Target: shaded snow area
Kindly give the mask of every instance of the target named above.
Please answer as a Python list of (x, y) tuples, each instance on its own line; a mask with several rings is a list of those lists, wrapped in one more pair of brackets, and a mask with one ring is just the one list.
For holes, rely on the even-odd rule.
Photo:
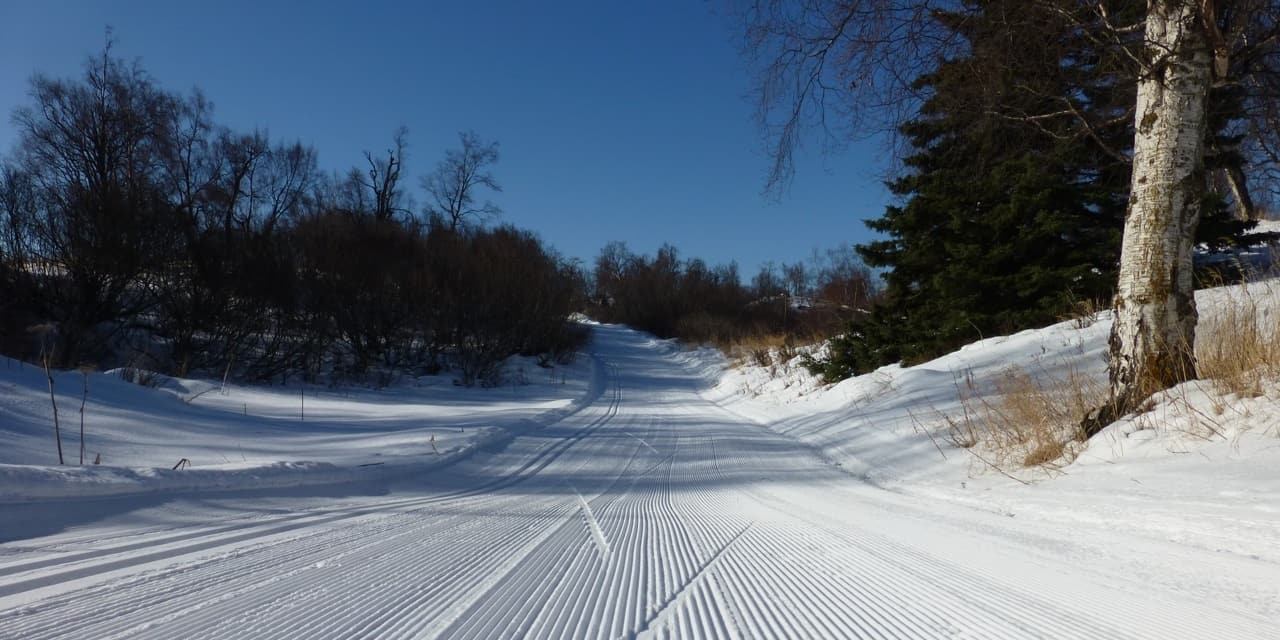
[[(530, 358), (514, 358), (505, 366), (510, 383), (495, 389), (461, 388), (447, 375), (407, 379), (381, 390), (303, 385), (249, 387), (151, 376), (147, 387), (125, 381), (121, 371), (84, 375), (74, 371), (53, 374), (65, 461), (76, 466), (58, 466), (52, 406), (47, 378), (41, 368), (4, 358), (0, 364), (0, 491), (0, 502), (62, 496), (75, 497), (155, 491), (252, 488), (346, 482), (410, 468), (414, 472), (447, 462), (481, 445), (508, 438), (536, 420), (549, 420), (592, 399), (589, 357), (568, 365), (543, 370)], [(85, 466), (80, 466), (81, 401), (84, 400)], [(181, 470), (172, 469), (185, 459)]]
[[(732, 368), (714, 351), (690, 350), (618, 326), (596, 325), (591, 350), (563, 375), (529, 370), (528, 385), (486, 390), (455, 389), (446, 379), (410, 381), (385, 391), (238, 387), (174, 380), (149, 390), (106, 376), (89, 376), (88, 450), (104, 454), (100, 468), (51, 465), (52, 429), (44, 373), (12, 363), (2, 377), (0, 508), (0, 638), (1049, 638), (1276, 638), (1280, 622), (1279, 440), (1264, 422), (1272, 401), (1264, 394), (1215, 419), (1213, 433), (1179, 421), (1179, 402), (1215, 404), (1212, 393), (1188, 391), (1154, 407), (1143, 425), (1116, 425), (1059, 471), (1000, 474), (973, 464), (970, 453), (938, 439), (963, 387), (981, 390), (1010, 363), (1101, 373), (1106, 319), (1083, 328), (1067, 325), (989, 340), (916, 368), (893, 367), (830, 387), (819, 385), (794, 366)], [(80, 373), (56, 377), (67, 454), (78, 456)], [(191, 469), (168, 469), (180, 456), (191, 459)]]

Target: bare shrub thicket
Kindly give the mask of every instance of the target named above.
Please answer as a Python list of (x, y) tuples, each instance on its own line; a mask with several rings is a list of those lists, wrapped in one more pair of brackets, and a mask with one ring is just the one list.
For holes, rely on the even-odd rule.
[(736, 343), (729, 346), (726, 350), (727, 354), (736, 362), (749, 364), (765, 368), (773, 367), (784, 363), (796, 356), (795, 340), (792, 336), (781, 333), (763, 333), (742, 338)]
[[(400, 373), (459, 369), (464, 384), (492, 384), (500, 361), (514, 354), (541, 356), (544, 364), (566, 360), (587, 338), (568, 318), (582, 306), (584, 279), (581, 270), (526, 231), (483, 224), (499, 212), (496, 206), (478, 200), (499, 186), (489, 171), (498, 158), (497, 145), (468, 132), (423, 182), (431, 198), (425, 211), (416, 213), (403, 185), (408, 131), (397, 130), (386, 152), (364, 154), (363, 163), (343, 174), (321, 172), (315, 151), (299, 143), (272, 142), (264, 132), (237, 133), (215, 123), (211, 103), (196, 90), (185, 96), (164, 90), (138, 66), (115, 59), (109, 46), (77, 78), (57, 79), (36, 75), (30, 82), (31, 103), (14, 111), (17, 142), (13, 154), (0, 159), (0, 351), (30, 360), (40, 357), (53, 369), (91, 363), (139, 370), (140, 379), (154, 372), (264, 380), (319, 377), (387, 382)], [(31, 328), (49, 326), (55, 339), (36, 345)]]

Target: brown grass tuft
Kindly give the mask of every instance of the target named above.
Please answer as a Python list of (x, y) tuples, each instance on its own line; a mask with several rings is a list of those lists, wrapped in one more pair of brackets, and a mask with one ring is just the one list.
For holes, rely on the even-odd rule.
[(1204, 314), (1197, 329), (1196, 350), (1197, 366), (1200, 377), (1211, 382), (1215, 389), (1223, 394), (1232, 394), (1240, 398), (1262, 396), (1267, 387), (1266, 383), (1280, 378), (1280, 318), (1279, 309), (1260, 308), (1258, 290), (1264, 289), (1267, 298), (1273, 298), (1272, 283), (1239, 284), (1239, 294), (1230, 297)]
[(730, 355), (733, 360), (739, 364), (749, 363), (766, 368), (782, 364), (794, 357), (796, 352), (792, 342), (793, 338), (785, 334), (758, 334), (742, 337), (731, 343), (721, 345), (721, 349)]
[(1096, 322), (1099, 313), (1108, 309), (1109, 305), (1104, 301), (1093, 299), (1084, 299), (1071, 302), (1069, 311), (1058, 317), (1060, 321), (1071, 321), (1077, 330), (1090, 327)]
[(981, 394), (970, 378), (959, 384), (962, 412), (960, 416), (948, 417), (950, 442), (958, 447), (982, 449), (990, 454), (983, 462), (1000, 466), (1056, 468), (1073, 460), (1086, 437), (1079, 425), (1088, 411), (1100, 404), (1107, 395), (1103, 386), (1074, 370), (1069, 370), (1064, 376), (1043, 372), (1035, 377), (1019, 367), (1010, 367), (994, 382), (994, 393)]

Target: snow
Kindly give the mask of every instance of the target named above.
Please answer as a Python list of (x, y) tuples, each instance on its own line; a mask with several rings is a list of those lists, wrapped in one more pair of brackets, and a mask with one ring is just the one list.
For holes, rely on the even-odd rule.
[[(1280, 555), (1280, 405), (1274, 385), (1260, 397), (1238, 398), (1220, 393), (1210, 381), (1191, 381), (1157, 396), (1150, 411), (1120, 420), (1093, 438), (1075, 461), (1057, 470), (1002, 468), (1030, 484), (1015, 482), (946, 440), (945, 416), (962, 416), (965, 381), (970, 379), (982, 394), (995, 394), (990, 382), (1013, 366), (1044, 379), (1062, 379), (1072, 370), (1103, 385), (1106, 379), (1106, 340), (1110, 330), (1110, 314), (1100, 313), (1083, 327), (1074, 321), (975, 342), (954, 353), (914, 367), (891, 366), (832, 385), (823, 385), (804, 369), (799, 357), (771, 369), (747, 364), (730, 369), (704, 394), (730, 410), (815, 449), (823, 458), (876, 487), (900, 494), (983, 510), (1034, 523), (1035, 535), (1064, 530), (1077, 539), (1112, 540), (1118, 532), (1144, 543), (1167, 544), (1214, 554), (1212, 563), (1172, 562), (1136, 568), (1112, 543), (1098, 545), (1097, 553), (1138, 570), (1152, 583), (1184, 591), (1210, 575), (1215, 585), (1203, 594), (1246, 603), (1265, 615), (1280, 616)], [(1263, 322), (1278, 310), (1280, 290), (1274, 281), (1198, 292), (1196, 301), (1205, 324), (1246, 296)]]
[[(408, 380), (389, 389), (230, 387), (207, 381), (170, 381), (150, 390), (104, 375), (91, 375), (86, 420), (90, 452), (104, 452), (101, 467), (51, 465), (52, 429), (43, 372), (13, 363), (0, 369), (0, 496), (0, 638), (671, 637), (1080, 638), (1273, 638), (1280, 619), (1280, 448), (1275, 398), (1233, 399), (1208, 431), (1194, 421), (1223, 399), (1209, 386), (1176, 388), (1143, 417), (1119, 423), (1094, 439), (1077, 460), (1057, 471), (992, 472), (938, 436), (963, 387), (991, 394), (994, 378), (1013, 363), (1043, 376), (1072, 369), (1100, 377), (1108, 319), (1100, 315), (1084, 328), (1072, 323), (985, 340), (916, 368), (891, 367), (835, 385), (821, 385), (792, 361), (769, 368), (730, 364), (713, 349), (690, 349), (616, 326), (596, 325), (591, 351), (566, 371), (526, 369), (528, 385), (485, 390), (457, 388), (446, 378)], [(77, 454), (80, 373), (57, 376), (65, 448)], [(1206, 313), (1235, 293), (1216, 290), (1200, 300)], [(191, 469), (169, 469), (180, 456), (193, 461)]]
[[(155, 389), (124, 381), (118, 371), (88, 374), (88, 397), (84, 409), (86, 466), (57, 466), (52, 407), (43, 369), (5, 358), (0, 366), (0, 452), (0, 502), (181, 490), (253, 488), (346, 482), (410, 466), (415, 471), (445, 464), (478, 448), (510, 437), (534, 419), (551, 419), (591, 401), (591, 359), (583, 358), (570, 365), (543, 370), (529, 358), (515, 358), (507, 363), (508, 378), (517, 382), (492, 390), (459, 388), (447, 374), (406, 380), (385, 389), (329, 388), (322, 386), (227, 386), (211, 381), (170, 379), (158, 375)], [(64, 459), (79, 462), (80, 407), (85, 381), (80, 372), (54, 372)], [(100, 455), (102, 465), (88, 465)], [(172, 468), (185, 458), (183, 470)]]

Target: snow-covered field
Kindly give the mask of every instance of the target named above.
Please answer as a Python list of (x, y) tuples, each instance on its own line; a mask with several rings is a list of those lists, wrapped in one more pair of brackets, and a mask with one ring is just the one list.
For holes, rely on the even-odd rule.
[[(1206, 438), (1178, 425), (1174, 401), (1155, 409), (1156, 428), (1115, 426), (1063, 471), (1028, 485), (974, 466), (966, 451), (933, 441), (920, 426), (957, 407), (956, 375), (983, 379), (1014, 363), (1101, 371), (1106, 322), (1082, 329), (1068, 325), (984, 341), (946, 358), (909, 369), (891, 368), (828, 388), (817, 385), (794, 367), (728, 369), (718, 354), (687, 350), (620, 327), (599, 326), (590, 352), (567, 372), (528, 371), (528, 384), (484, 391), (455, 388), (444, 380), (411, 381), (385, 391), (239, 388), (176, 380), (155, 391), (92, 375), (85, 417), (90, 457), (101, 451), (105, 466), (76, 469), (51, 467), (52, 431), (43, 372), (10, 363), (0, 379), (0, 496), (0, 638), (654, 637), (1073, 638), (1276, 638), (1280, 622), (1280, 441), (1267, 426), (1272, 400), (1253, 399), (1245, 418), (1218, 417), (1225, 439)], [(81, 376), (73, 371), (56, 378), (66, 448), (76, 460)], [(190, 470), (168, 470), (182, 456), (194, 463)]]
[[(0, 431), (6, 445), (0, 449), (0, 502), (49, 497), (76, 497), (181, 489), (235, 488), (343, 482), (410, 468), (414, 473), (447, 462), (484, 444), (512, 436), (536, 421), (549, 421), (593, 399), (588, 358), (554, 369), (538, 368), (531, 359), (514, 359), (507, 366), (511, 384), (492, 390), (460, 388), (447, 375), (403, 380), (383, 390), (315, 386), (245, 387), (203, 381), (156, 379), (154, 389), (123, 381), (118, 372), (83, 375), (77, 371), (53, 374), (65, 459), (74, 465), (80, 458), (81, 403), (84, 399), (85, 466), (58, 466), (48, 382), (41, 368), (0, 357)], [(182, 471), (171, 470), (183, 458), (189, 462)]]

